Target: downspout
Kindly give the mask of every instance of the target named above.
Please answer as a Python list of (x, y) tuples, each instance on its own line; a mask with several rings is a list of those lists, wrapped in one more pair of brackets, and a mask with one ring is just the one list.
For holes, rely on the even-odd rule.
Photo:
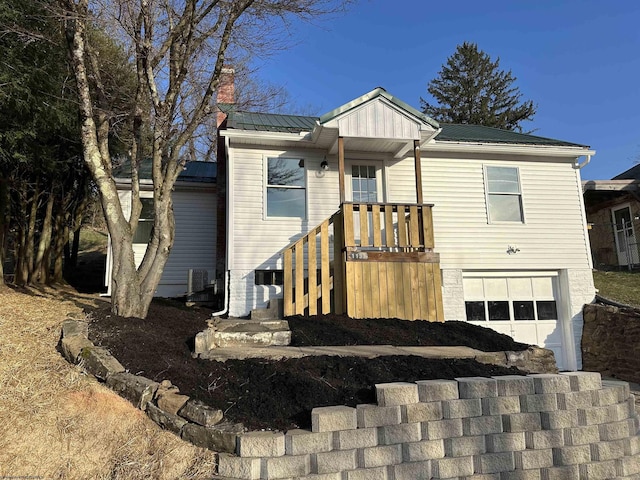
[(590, 163), (591, 157), (591, 155), (585, 155), (586, 158), (585, 159), (582, 163), (578, 163), (578, 158), (580, 158), (581, 157), (576, 158), (576, 160), (574, 164), (574, 168), (579, 170), (581, 169)]
[(227, 238), (225, 255), (226, 257), (225, 263), (227, 267), (225, 271), (224, 282), (225, 293), (223, 309), (217, 312), (212, 312), (211, 316), (214, 317), (225, 315), (228, 311), (229, 307), (230, 289), (230, 271), (229, 267), (230, 251), (229, 227), (230, 221), (229, 217), (230, 203), (230, 187), (229, 176), (230, 168), (229, 155), (230, 141), (228, 137), (224, 137), (225, 145), (226, 167), (226, 193), (227, 197), (226, 206), (226, 230), (225, 235)]

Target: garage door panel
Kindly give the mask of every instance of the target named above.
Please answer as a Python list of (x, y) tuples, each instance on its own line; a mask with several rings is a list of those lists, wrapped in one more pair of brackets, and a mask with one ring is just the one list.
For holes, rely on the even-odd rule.
[[(558, 278), (556, 274), (535, 274), (531, 276), (501, 276), (494, 273), (485, 277), (476, 273), (472, 276), (463, 278), (464, 294), (468, 312), (481, 312), (483, 304), (489, 316), (475, 316), (471, 323), (490, 328), (510, 336), (519, 342), (536, 345), (553, 350), (560, 370), (564, 367), (563, 336), (557, 316)], [(493, 311), (500, 306), (503, 313), (505, 303), (509, 305), (507, 319), (503, 321), (504, 315), (500, 314), (500, 321), (491, 321)], [(492, 318), (497, 318), (495, 312)]]

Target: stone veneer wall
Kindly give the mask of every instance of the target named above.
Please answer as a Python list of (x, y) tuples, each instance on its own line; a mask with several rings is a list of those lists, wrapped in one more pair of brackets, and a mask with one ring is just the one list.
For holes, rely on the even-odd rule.
[(582, 351), (584, 367), (589, 370), (601, 372), (602, 374), (633, 382), (640, 382), (640, 356), (636, 354), (640, 340), (640, 311), (630, 308), (626, 309), (607, 305), (589, 304), (584, 306), (583, 312), (584, 322), (582, 341)]
[(312, 431), (297, 430), (286, 432), (252, 432), (238, 436), (236, 455), (219, 454), (219, 474), (225, 478), (248, 479), (385, 480), (453, 479), (480, 480), (523, 480), (640, 478), (640, 440), (634, 400), (625, 382), (602, 383), (599, 373), (572, 372), (560, 374), (537, 374), (526, 376), (478, 377), (376, 385), (377, 405), (359, 405), (355, 408), (340, 406), (317, 408), (312, 411)]

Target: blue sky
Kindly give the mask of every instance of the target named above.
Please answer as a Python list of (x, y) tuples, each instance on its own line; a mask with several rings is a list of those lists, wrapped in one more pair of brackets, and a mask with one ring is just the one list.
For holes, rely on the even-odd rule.
[(293, 25), (294, 45), (262, 61), (260, 76), (270, 83), (285, 86), (297, 107), (316, 114), (322, 114), (379, 86), (418, 109), (420, 96), (427, 98), (427, 86), (459, 44), (465, 41), (474, 42), (494, 59), (499, 57), (501, 69), (512, 70), (524, 99), (530, 99), (537, 103), (538, 110), (533, 122), (524, 123), (525, 130), (535, 130), (535, 134), (590, 145), (597, 153), (590, 164), (582, 170), (583, 179), (607, 179), (633, 166), (640, 158), (640, 2), (636, 0), (530, 0), (430, 2), (423, 0), (360, 0), (345, 14), (311, 24), (299, 23)]

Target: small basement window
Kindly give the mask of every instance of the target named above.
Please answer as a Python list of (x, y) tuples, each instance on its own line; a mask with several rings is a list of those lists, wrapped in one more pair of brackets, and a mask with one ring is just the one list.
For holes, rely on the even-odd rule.
[(255, 270), (255, 285), (284, 285), (284, 274), (283, 270)]

